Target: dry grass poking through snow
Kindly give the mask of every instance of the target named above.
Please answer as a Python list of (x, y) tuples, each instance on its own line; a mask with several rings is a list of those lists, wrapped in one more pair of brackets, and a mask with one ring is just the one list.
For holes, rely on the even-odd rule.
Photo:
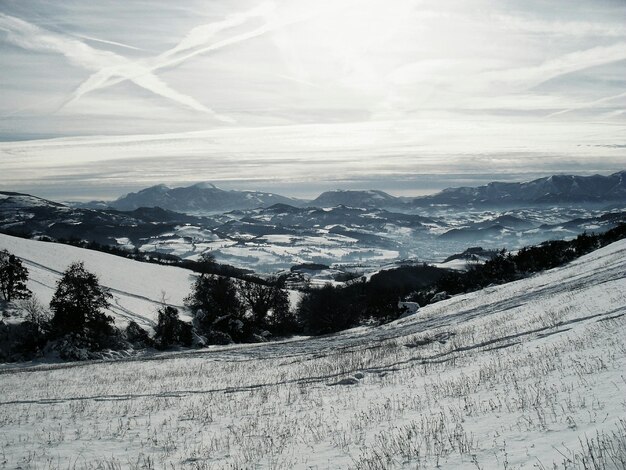
[(566, 266), (522, 281), (455, 298), (423, 309), (418, 316), (378, 328), (364, 328), (324, 338), (263, 345), (234, 347), (137, 360), (4, 371), (0, 378), (0, 465), (4, 468), (134, 468), (138, 469), (341, 468), (370, 469), (400, 468), (553, 469), (626, 469), (626, 242), (619, 242)]

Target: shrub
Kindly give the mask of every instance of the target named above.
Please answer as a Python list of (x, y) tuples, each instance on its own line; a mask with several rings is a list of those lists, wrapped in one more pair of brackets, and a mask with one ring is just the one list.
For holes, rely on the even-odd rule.
[(169, 306), (162, 306), (158, 312), (158, 322), (155, 331), (155, 340), (158, 347), (164, 349), (176, 344), (190, 346), (192, 342), (192, 329), (191, 325), (179, 319), (179, 313), (176, 308)]
[(126, 338), (133, 346), (141, 348), (150, 347), (154, 345), (154, 341), (152, 339), (149, 335), (147, 331), (134, 321), (131, 321), (126, 328), (125, 333)]

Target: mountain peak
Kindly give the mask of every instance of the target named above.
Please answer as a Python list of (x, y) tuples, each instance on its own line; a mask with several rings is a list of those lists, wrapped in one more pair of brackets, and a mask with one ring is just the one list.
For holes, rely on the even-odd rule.
[(147, 188), (145, 188), (139, 191), (139, 193), (150, 192), (166, 192), (170, 190), (171, 188), (164, 184), (159, 184), (157, 185), (151, 186)]

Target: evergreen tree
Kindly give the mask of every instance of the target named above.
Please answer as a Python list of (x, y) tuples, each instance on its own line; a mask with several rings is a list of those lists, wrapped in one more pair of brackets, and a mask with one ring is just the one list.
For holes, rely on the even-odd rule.
[(28, 279), (28, 271), (23, 265), (21, 259), (10, 253), (6, 249), (0, 251), (0, 290), (3, 296), (4, 300), (9, 301), (20, 299), (29, 298), (32, 294), (30, 290), (25, 286)]
[(103, 335), (111, 334), (113, 318), (102, 311), (110, 305), (109, 300), (112, 296), (107, 289), (101, 286), (96, 275), (86, 270), (82, 262), (76, 262), (69, 266), (57, 284), (57, 288), (50, 305), (54, 315), (52, 321), (55, 332), (59, 335), (70, 333), (85, 333), (91, 338), (95, 339)]

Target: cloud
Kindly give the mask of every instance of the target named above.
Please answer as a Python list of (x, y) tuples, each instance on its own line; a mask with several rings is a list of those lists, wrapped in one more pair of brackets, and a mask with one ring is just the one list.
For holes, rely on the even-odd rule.
[(155, 94), (192, 109), (210, 114), (217, 119), (227, 122), (232, 122), (232, 120), (221, 116), (192, 98), (174, 90), (153, 74), (150, 69), (113, 52), (93, 48), (78, 40), (45, 30), (20, 19), (0, 13), (0, 28), (6, 31), (8, 41), (19, 47), (29, 50), (62, 54), (73, 64), (88, 70), (97, 72), (78, 88), (66, 104), (72, 103), (86, 93), (105, 83), (112, 74), (123, 76), (137, 85)]
[(442, 117), (434, 120), (430, 117), (419, 120), (278, 126), (259, 128), (218, 128), (200, 132), (136, 136), (106, 136), (0, 143), (0, 188), (7, 190), (27, 190), (55, 181), (59, 187), (66, 187), (68, 198), (77, 181), (87, 181), (100, 187), (112, 197), (120, 195), (115, 188), (137, 189), (159, 183), (179, 185), (202, 180), (215, 182), (272, 180), (291, 183), (294, 188), (302, 183), (324, 185), (329, 179), (368, 180), (374, 187), (376, 181), (397, 181), (409, 178), (464, 173), (470, 178), (472, 174), (508, 175), (512, 173), (540, 172), (546, 175), (565, 171), (590, 172), (612, 172), (623, 168), (623, 149), (615, 146), (624, 143), (620, 133), (600, 122), (560, 122), (556, 120), (509, 120), (491, 121)]
[(164, 52), (158, 56), (156, 61), (167, 59), (179, 53), (188, 51), (197, 47), (204, 46), (212, 40), (222, 31), (243, 25), (249, 20), (256, 17), (267, 17), (275, 10), (276, 6), (273, 2), (266, 2), (258, 6), (247, 11), (233, 14), (228, 16), (223, 20), (205, 24), (195, 27), (184, 36), (176, 46)]
[(545, 61), (539, 65), (492, 71), (483, 73), (479, 77), (491, 86), (495, 84), (504, 84), (508, 86), (517, 86), (527, 89), (566, 74), (589, 68), (619, 61), (626, 59), (626, 42), (621, 42), (608, 46), (600, 46), (568, 53)]
[(266, 2), (246, 12), (231, 15), (224, 20), (198, 26), (194, 28), (174, 47), (160, 54), (154, 58), (137, 63), (137, 69), (132, 73), (121, 73), (115, 69), (102, 70), (87, 79), (74, 94), (72, 101), (76, 100), (88, 93), (118, 84), (128, 80), (134, 81), (144, 74), (150, 74), (159, 70), (176, 66), (199, 55), (217, 51), (224, 48), (241, 43), (308, 19), (316, 15), (328, 13), (333, 10), (324, 10), (313, 15), (302, 15), (287, 19), (279, 19), (273, 18), (261, 26), (243, 33), (211, 43), (214, 38), (219, 32), (242, 25), (252, 18), (269, 16), (276, 7), (273, 3)]
[[(571, 112), (576, 110), (587, 109), (592, 108), (598, 105), (603, 104), (622, 98), (626, 98), (626, 92), (615, 95), (608, 96), (590, 102), (582, 103), (578, 105), (549, 114), (547, 117), (554, 117), (563, 114)], [(615, 115), (623, 114), (623, 110), (616, 110)]]

